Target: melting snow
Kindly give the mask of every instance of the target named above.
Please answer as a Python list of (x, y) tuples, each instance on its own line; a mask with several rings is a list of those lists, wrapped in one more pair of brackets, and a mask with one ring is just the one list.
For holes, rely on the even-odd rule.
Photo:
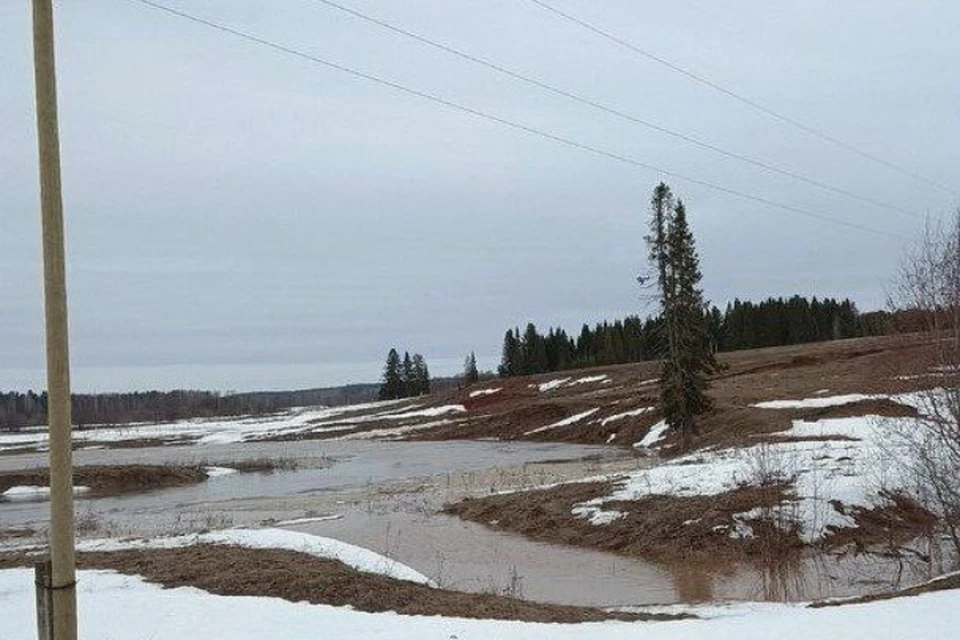
[[(574, 624), (545, 624), (429, 616), (405, 616), (391, 612), (370, 614), (343, 607), (290, 602), (276, 598), (218, 596), (190, 587), (166, 589), (141, 578), (108, 571), (80, 571), (78, 585), (81, 608), (79, 637), (119, 640), (180, 640), (187, 637), (205, 640), (259, 640), (263, 638), (283, 638), (287, 640), (313, 640), (317, 638), (379, 638), (397, 640), (447, 639), (472, 640), (591, 640), (598, 637), (607, 640), (691, 640), (698, 637), (716, 640), (809, 640), (813, 638), (865, 638), (911, 640), (953, 637), (960, 624), (960, 591), (952, 590), (863, 604), (814, 609), (795, 604), (742, 603), (644, 608), (639, 611), (690, 612), (701, 618), (666, 622), (628, 622), (614, 621)], [(30, 569), (0, 570), (0, 638), (30, 638), (36, 634), (34, 570)]]
[(415, 411), (410, 411), (383, 416), (383, 419), (392, 420), (399, 420), (417, 417), (434, 417), (450, 413), (466, 413), (466, 408), (462, 405), (456, 404), (429, 408)]
[[(25, 485), (23, 486), (13, 486), (0, 494), (1, 497), (9, 501), (24, 501), (41, 500), (49, 498), (51, 491), (50, 487), (44, 486)], [(88, 492), (91, 488), (84, 486), (74, 486), (73, 491), (74, 495), (79, 495)]]
[(495, 394), (501, 391), (503, 388), (494, 388), (490, 389), (485, 389), (477, 390), (470, 392), (469, 397), (472, 398), (489, 395)]
[(291, 526), (319, 522), (334, 521), (339, 520), (344, 518), (344, 514), (331, 514), (331, 515), (308, 517), (299, 518), (281, 521), (275, 523), (276, 526)]
[(599, 408), (595, 408), (574, 415), (554, 423), (525, 432), (524, 435), (529, 435), (553, 429), (572, 425), (593, 414), (599, 411)]
[(209, 478), (221, 477), (238, 473), (237, 469), (227, 467), (213, 466), (209, 466), (204, 468)]
[(861, 401), (882, 398), (887, 396), (856, 394), (809, 398), (797, 400), (778, 400), (763, 402), (752, 405), (753, 407), (767, 409), (790, 409), (821, 408), (845, 405)]
[(577, 379), (571, 382), (568, 386), (572, 386), (582, 384), (601, 382), (607, 380), (608, 376), (604, 374), (604, 375), (589, 376)]
[(645, 437), (632, 446), (637, 449), (649, 449), (665, 439), (669, 427), (665, 420), (664, 419), (652, 426)]
[[(758, 444), (752, 447), (697, 452), (648, 469), (637, 471), (619, 479), (618, 484), (610, 495), (576, 505), (574, 512), (582, 517), (591, 518), (604, 510), (604, 504), (611, 501), (636, 500), (653, 495), (694, 496), (711, 496), (733, 490), (743, 485), (758, 484), (760, 475), (772, 472), (793, 483), (793, 496), (778, 507), (778, 516), (801, 523), (803, 539), (813, 542), (822, 538), (830, 526), (853, 527), (853, 520), (833, 508), (832, 501), (839, 501), (847, 505), (873, 506), (878, 499), (878, 489), (902, 486), (895, 468), (887, 459), (891, 454), (882, 444), (884, 430), (910, 418), (878, 418), (873, 415), (811, 422), (795, 421), (791, 429), (780, 434), (789, 437), (817, 437), (825, 440)], [(657, 441), (666, 429), (662, 421), (635, 447), (645, 447)], [(750, 518), (748, 514), (741, 514), (741, 520)], [(733, 533), (746, 536), (745, 530)]]
[(635, 417), (655, 410), (655, 407), (643, 407), (636, 409), (620, 413), (604, 418), (600, 421), (601, 426), (604, 426), (612, 422), (631, 417)]
[(537, 387), (540, 392), (544, 392), (552, 390), (558, 388), (572, 379), (568, 377), (560, 379), (556, 379), (537, 385)]

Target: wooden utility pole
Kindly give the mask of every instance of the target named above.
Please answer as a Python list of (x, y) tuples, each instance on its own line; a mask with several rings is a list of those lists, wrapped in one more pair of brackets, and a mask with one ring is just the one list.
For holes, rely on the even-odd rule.
[(33, 32), (39, 154), (46, 340), (50, 475), (50, 582), (37, 587), (51, 591), (48, 601), (52, 606), (51, 640), (77, 640), (76, 583), (72, 467), (71, 410), (64, 240), (61, 186), (52, 0), (33, 0)]

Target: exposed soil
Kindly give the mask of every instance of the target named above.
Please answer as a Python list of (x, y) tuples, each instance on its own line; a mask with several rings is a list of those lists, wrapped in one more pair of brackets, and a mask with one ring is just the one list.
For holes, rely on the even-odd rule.
[[(273, 473), (281, 471), (291, 471), (301, 468), (301, 461), (294, 459), (287, 459), (265, 458), (267, 457), (244, 460), (235, 460), (227, 462), (217, 463), (218, 462), (207, 463), (203, 466), (215, 466), (226, 467), (234, 469), (241, 473)], [(312, 461), (310, 465), (315, 466), (323, 465), (326, 462), (322, 460), (320, 461)]]
[[(74, 468), (73, 481), (75, 486), (85, 486), (90, 488), (89, 496), (98, 497), (194, 484), (206, 481), (208, 477), (203, 467), (162, 465), (127, 465), (123, 466), (82, 466)], [(44, 468), (35, 470), (0, 472), (0, 493), (14, 486), (49, 486), (49, 469)]]
[(835, 502), (834, 507), (840, 512), (854, 518), (857, 528), (830, 528), (823, 544), (829, 548), (851, 545), (858, 551), (870, 547), (881, 547), (893, 550), (915, 538), (931, 536), (938, 519), (935, 515), (911, 498), (899, 492), (881, 491), (879, 495), (884, 500), (883, 504), (870, 508), (859, 506), (848, 506)]
[[(254, 550), (233, 546), (197, 545), (178, 549), (135, 550), (104, 553), (83, 553), (78, 556), (78, 567), (85, 569), (107, 569), (139, 576), (168, 588), (190, 586), (223, 596), (261, 596), (282, 598), (289, 601), (352, 607), (365, 612), (395, 611), (407, 615), (435, 615), (484, 619), (517, 620), (535, 622), (571, 623), (612, 619), (629, 620), (674, 620), (690, 616), (611, 613), (591, 608), (536, 603), (496, 594), (471, 594), (438, 589), (355, 570), (337, 561), (322, 559), (296, 552), (280, 550)], [(36, 558), (10, 554), (0, 557), (0, 568), (31, 565)]]
[[(611, 493), (614, 482), (566, 484), (540, 490), (467, 499), (445, 507), (444, 512), (475, 522), (543, 541), (583, 547), (639, 557), (673, 566), (688, 563), (707, 563), (715, 569), (738, 561), (777, 562), (803, 552), (805, 546), (796, 523), (787, 518), (779, 518), (774, 507), (789, 499), (789, 485), (745, 486), (719, 495), (686, 497), (656, 495), (633, 501), (604, 501), (603, 510), (622, 512), (624, 516), (606, 524), (596, 525), (572, 513), (573, 506)], [(834, 551), (847, 548), (856, 553), (876, 550), (895, 552), (911, 540), (930, 535), (936, 522), (936, 517), (910, 498), (899, 493), (881, 492), (884, 504), (871, 508), (834, 503), (836, 510), (853, 518), (857, 528), (830, 528), (821, 548)], [(752, 511), (761, 515), (747, 519), (741, 514)], [(739, 534), (749, 529), (749, 536)]]
[[(697, 447), (749, 445), (749, 437), (788, 429), (793, 419), (812, 420), (866, 415), (899, 416), (916, 415), (914, 410), (887, 399), (866, 400), (837, 407), (799, 411), (758, 409), (751, 405), (770, 400), (846, 394), (894, 394), (931, 388), (944, 383), (941, 377), (930, 372), (935, 361), (931, 339), (919, 335), (859, 339), (720, 354), (723, 371), (712, 378), (711, 392), (716, 409), (700, 419)], [(621, 414), (658, 404), (658, 362), (644, 362), (489, 381), (431, 397), (431, 404), (462, 404), (468, 412), (452, 423), (407, 434), (406, 439), (425, 440), (488, 438), (570, 442), (585, 444), (616, 444), (628, 446), (641, 439), (660, 418), (656, 410), (629, 417)], [(596, 413), (570, 425), (529, 433), (596, 407)], [(569, 377), (568, 382), (542, 392), (537, 386)], [(496, 388), (501, 391), (470, 398), (471, 391)], [(606, 376), (600, 381), (575, 384), (579, 378)], [(364, 424), (357, 432), (385, 426), (374, 422)], [(668, 440), (665, 455), (674, 451)]]
[(885, 417), (916, 417), (918, 413), (916, 408), (899, 403), (887, 398), (878, 398), (876, 399), (863, 400), (842, 405), (791, 412), (793, 418), (809, 421), (816, 421), (827, 419), (854, 417), (869, 415), (873, 415)]
[[(734, 514), (743, 513), (758, 507), (773, 507), (785, 498), (786, 486), (744, 487), (720, 495), (689, 497), (651, 496), (637, 501), (613, 501), (604, 504), (604, 510), (617, 510), (627, 515), (599, 527), (571, 514), (573, 505), (611, 493), (612, 482), (568, 484), (536, 491), (467, 499), (446, 507), (445, 512), (476, 522), (548, 542), (568, 544), (671, 563), (709, 560), (717, 562), (762, 556), (769, 553), (783, 554), (801, 550), (803, 545), (796, 531), (786, 531), (759, 519), (735, 519)], [(753, 537), (740, 537), (730, 534), (737, 530), (738, 523), (752, 528)]]

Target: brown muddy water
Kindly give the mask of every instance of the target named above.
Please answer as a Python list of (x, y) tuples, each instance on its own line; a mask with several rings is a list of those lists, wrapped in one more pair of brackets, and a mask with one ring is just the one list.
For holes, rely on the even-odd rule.
[[(609, 607), (730, 599), (807, 600), (875, 592), (919, 582), (938, 573), (931, 563), (903, 564), (897, 559), (870, 557), (810, 557), (762, 569), (743, 567), (666, 566), (602, 552), (538, 542), (438, 513), (443, 504), (463, 498), (636, 469), (654, 463), (615, 448), (545, 443), (508, 443), (492, 441), (438, 442), (306, 441), (286, 443), (253, 443), (75, 452), (75, 464), (218, 464), (266, 458), (300, 461), (301, 469), (265, 474), (236, 474), (213, 478), (202, 484), (120, 497), (76, 500), (80, 538), (177, 534), (233, 526), (275, 526), (331, 537), (368, 548), (408, 564), (448, 589), (513, 595), (544, 602)], [(0, 529), (34, 529), (42, 537), (47, 521), (47, 503), (0, 502)], [(44, 455), (31, 454), (0, 457), (0, 471), (46, 465)]]

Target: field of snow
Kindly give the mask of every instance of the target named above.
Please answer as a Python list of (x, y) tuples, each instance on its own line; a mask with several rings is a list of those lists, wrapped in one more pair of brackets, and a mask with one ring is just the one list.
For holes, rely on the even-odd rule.
[[(406, 401), (387, 401), (330, 408), (299, 408), (272, 415), (209, 419), (195, 419), (164, 423), (143, 423), (115, 426), (96, 427), (73, 431), (73, 440), (82, 448), (98, 448), (103, 445), (142, 440), (182, 444), (230, 444), (301, 433), (321, 432), (334, 434), (343, 431), (350, 431), (365, 423), (384, 421), (422, 421), (439, 416), (466, 412), (462, 405), (449, 405), (423, 409)], [(25, 450), (44, 451), (47, 447), (48, 438), (45, 428), (35, 428), (16, 433), (0, 433), (0, 451)], [(369, 435), (376, 438), (391, 433)], [(358, 412), (363, 414), (346, 416)]]
[[(793, 495), (780, 506), (780, 518), (800, 523), (803, 537), (808, 543), (821, 539), (829, 526), (842, 527), (854, 526), (852, 519), (838, 511), (830, 502), (839, 501), (846, 505), (875, 506), (879, 489), (894, 489), (903, 485), (895, 464), (890, 464), (891, 448), (884, 435), (888, 429), (909, 423), (910, 418), (881, 418), (874, 415), (846, 418), (826, 419), (815, 422), (794, 421), (792, 428), (778, 434), (788, 441), (758, 444), (750, 447), (701, 451), (620, 477), (613, 492), (609, 495), (576, 505), (572, 513), (597, 525), (609, 523), (623, 516), (620, 511), (608, 511), (603, 508), (608, 501), (637, 500), (653, 495), (690, 496), (718, 495), (745, 485), (758, 485), (765, 479), (780, 479), (793, 482)], [(765, 403), (770, 408), (827, 407), (855, 402), (866, 397), (851, 395)], [(634, 445), (638, 448), (651, 448), (665, 435), (666, 425), (662, 422), (653, 427), (643, 440)], [(914, 395), (891, 397), (895, 401), (921, 407), (921, 399)], [(742, 519), (749, 519), (752, 513), (744, 513)], [(749, 536), (748, 527), (740, 533)]]
[[(703, 619), (648, 623), (607, 622), (563, 625), (400, 615), (393, 613), (368, 614), (346, 608), (290, 602), (274, 598), (217, 596), (194, 588), (165, 589), (137, 578), (108, 571), (82, 571), (78, 573), (79, 637), (116, 640), (181, 640), (188, 637), (205, 640), (260, 640), (267, 637), (288, 640), (318, 640), (322, 638), (371, 638), (401, 640), (587, 640), (602, 638), (606, 640), (699, 640), (706, 637), (712, 640), (809, 640), (819, 638), (869, 638), (873, 640), (926, 640), (952, 637), (960, 624), (960, 591), (946, 591), (871, 603), (814, 610), (797, 605), (745, 604), (692, 608)], [(0, 639), (35, 638), (34, 578), (32, 569), (0, 570)]]

